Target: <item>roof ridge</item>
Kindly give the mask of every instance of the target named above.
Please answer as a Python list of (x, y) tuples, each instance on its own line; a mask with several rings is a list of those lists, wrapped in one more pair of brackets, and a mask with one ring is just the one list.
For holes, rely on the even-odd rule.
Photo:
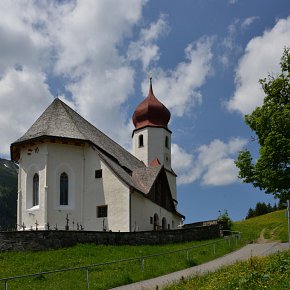
[(79, 133), (88, 140), (89, 140), (88, 137), (83, 134), (83, 132), (81, 132), (78, 126), (72, 117), (69, 111), (70, 110), (71, 110), (77, 114), (84, 120), (86, 121), (83, 117), (74, 110), (63, 101), (61, 99), (57, 98), (58, 101), (60, 101), (60, 103), (68, 115), (70, 119), (75, 126)]

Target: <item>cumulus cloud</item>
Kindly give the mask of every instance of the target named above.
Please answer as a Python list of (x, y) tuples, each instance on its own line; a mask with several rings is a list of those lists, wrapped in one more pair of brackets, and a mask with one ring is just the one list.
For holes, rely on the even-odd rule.
[[(117, 1), (110, 0), (96, 1), (15, 1), (3, 0), (0, 4), (0, 82), (2, 90), (0, 99), (3, 104), (0, 108), (1, 119), (0, 124), (1, 154), (8, 154), (10, 142), (21, 136), (35, 120), (37, 114), (42, 112), (52, 99), (49, 89), (49, 84), (60, 77), (63, 81), (63, 91), (59, 92), (62, 98), (90, 121), (122, 144), (128, 139), (126, 108), (126, 102), (133, 91), (134, 71), (126, 57), (126, 48), (120, 49), (126, 38), (131, 36), (133, 27), (140, 21), (142, 14), (142, 9), (147, 0), (139, 0)], [(142, 37), (149, 40), (154, 38), (156, 28), (152, 25), (148, 31), (144, 30)], [(15, 116), (15, 125), (13, 129), (5, 123), (11, 116)], [(25, 77), (30, 85), (23, 82)], [(4, 99), (12, 100), (6, 104)], [(5, 110), (10, 112), (10, 117)], [(21, 109), (17, 106), (21, 103)], [(17, 99), (22, 100), (17, 103)]]
[(8, 154), (10, 144), (22, 136), (22, 135), (40, 115), (43, 110), (48, 106), (53, 99), (45, 82), (46, 78), (44, 74), (29, 68), (24, 67), (21, 70), (9, 69), (0, 80), (0, 123), (1, 127), (0, 136), (0, 152)]
[(168, 34), (169, 28), (166, 16), (162, 13), (159, 18), (156, 22), (151, 23), (149, 27), (145, 28), (140, 31), (140, 35), (138, 40), (130, 43), (128, 51), (128, 59), (132, 61), (140, 60), (142, 62), (143, 70), (146, 71), (151, 62), (157, 61), (159, 59), (160, 55), (159, 47), (156, 45), (155, 41), (157, 41), (159, 37)]
[[(154, 92), (157, 97), (168, 107), (173, 115), (181, 116), (189, 111), (191, 107), (201, 103), (202, 99), (201, 93), (199, 89), (204, 84), (206, 79), (212, 71), (211, 61), (213, 56), (212, 51), (213, 37), (203, 37), (196, 42), (188, 45), (185, 50), (185, 61), (177, 64), (175, 69), (166, 71), (160, 68), (153, 69)], [(148, 81), (144, 80), (142, 84), (142, 91), (144, 95), (147, 95), (148, 89)]]
[(255, 107), (262, 105), (264, 96), (264, 94), (258, 82), (259, 79), (266, 77), (270, 73), (275, 73), (279, 72), (279, 65), (281, 56), (283, 52), (283, 48), (290, 45), (289, 34), (290, 36), (290, 16), (286, 19), (280, 19), (273, 28), (264, 32), (262, 36), (256, 37), (254, 38), (247, 44), (244, 55), (242, 56), (236, 69), (235, 78), (236, 89), (232, 98), (228, 101), (227, 106), (228, 110), (237, 111), (244, 115), (249, 113), (255, 109)]
[(203, 185), (212, 186), (216, 186), (227, 185), (238, 181), (238, 171), (234, 163), (237, 152), (241, 150), (246, 145), (247, 141), (239, 137), (231, 139), (226, 143), (218, 139), (213, 140), (210, 144), (200, 146), (193, 154), (187, 153), (184, 149), (180, 148), (177, 144), (173, 144), (172, 149), (172, 166), (179, 176), (178, 181), (179, 184), (187, 184), (199, 180)]

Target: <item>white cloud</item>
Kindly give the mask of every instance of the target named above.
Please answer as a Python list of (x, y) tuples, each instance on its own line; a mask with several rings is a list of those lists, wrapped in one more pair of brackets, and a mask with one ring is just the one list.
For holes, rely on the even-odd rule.
[(259, 17), (257, 16), (251, 16), (253, 17), (249, 17), (244, 20), (241, 24), (241, 28), (242, 28), (244, 29), (249, 27), (255, 20), (259, 19)]
[(140, 60), (143, 66), (143, 70), (146, 71), (151, 62), (157, 61), (159, 59), (160, 55), (159, 47), (154, 43), (160, 36), (166, 35), (169, 29), (168, 23), (165, 15), (161, 14), (159, 18), (156, 22), (150, 24), (149, 28), (145, 28), (140, 31), (140, 35), (138, 40), (130, 43), (128, 51), (128, 59), (132, 61)]
[(248, 44), (244, 54), (240, 60), (236, 70), (235, 80), (236, 86), (236, 90), (234, 94), (227, 104), (228, 109), (237, 111), (244, 115), (249, 113), (258, 106), (262, 105), (264, 96), (264, 94), (258, 82), (259, 79), (266, 77), (270, 73), (275, 73), (279, 72), (279, 63), (283, 52), (283, 48), (290, 45), (290, 16), (286, 19), (280, 19), (272, 29), (264, 32), (262, 36), (253, 38)]
[[(202, 96), (199, 90), (213, 69), (211, 67), (213, 38), (209, 37), (203, 37), (196, 42), (187, 46), (185, 50), (185, 55), (186, 61), (178, 64), (174, 70), (163, 71), (160, 67), (153, 70), (154, 93), (170, 110), (173, 115), (181, 116), (185, 113), (189, 112), (190, 108), (202, 102)], [(148, 92), (148, 80), (144, 80), (142, 84), (142, 91), (145, 96)]]
[(0, 80), (0, 128), (1, 126), (0, 135), (0, 152), (8, 156), (9, 152), (9, 148), (10, 144), (22, 136), (50, 103), (53, 100), (48, 87), (45, 83), (45, 75), (42, 73), (29, 68), (25, 67), (21, 70), (9, 69)]
[[(23, 128), (27, 129), (35, 120), (35, 112), (41, 113), (45, 108), (44, 104), (48, 105), (49, 89), (47, 83), (55, 78), (62, 77), (67, 92), (60, 92), (62, 98), (89, 120), (106, 133), (118, 140), (123, 145), (129, 138), (129, 133), (127, 129), (126, 102), (133, 91), (134, 71), (126, 59), (126, 48), (120, 49), (126, 39), (130, 37), (134, 26), (141, 20), (142, 10), (147, 0), (136, 0), (118, 1), (108, 0), (96, 1), (92, 0), (84, 1), (16, 1), (2, 0), (0, 4), (0, 79), (2, 88), (7, 88), (8, 81), (14, 90), (6, 94), (3, 90), (0, 98), (23, 99), (21, 110), (27, 114), (19, 113), (18, 106), (10, 106), (9, 111), (12, 116), (16, 116), (17, 122), (23, 127), (16, 129), (8, 128), (4, 121), (0, 125), (1, 131), (8, 136), (5, 140), (1, 138), (1, 153), (7, 154), (9, 147), (9, 142), (22, 135)], [(148, 39), (154, 39), (154, 24), (144, 35)], [(20, 82), (25, 74), (32, 87)], [(68, 100), (64, 93), (71, 94), (72, 98)], [(32, 109), (31, 115), (26, 113)], [(4, 119), (9, 116), (2, 114)]]
[(246, 145), (247, 141), (244, 139), (238, 137), (230, 139), (228, 143), (222, 141), (217, 139), (213, 140), (210, 144), (200, 146), (195, 152), (195, 154), (190, 154), (181, 148), (176, 144), (172, 144), (172, 165), (178, 176), (178, 184), (187, 184), (199, 180), (203, 185), (212, 186), (219, 186), (234, 183), (238, 181), (238, 171), (234, 163), (235, 155)]

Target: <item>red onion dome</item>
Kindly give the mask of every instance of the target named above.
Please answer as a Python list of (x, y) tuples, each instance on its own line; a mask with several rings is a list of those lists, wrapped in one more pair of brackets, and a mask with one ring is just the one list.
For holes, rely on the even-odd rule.
[(162, 127), (167, 128), (168, 123), (171, 115), (169, 110), (155, 97), (153, 92), (152, 85), (152, 81), (150, 77), (150, 86), (148, 95), (137, 107), (133, 115), (132, 120), (136, 130), (147, 126)]

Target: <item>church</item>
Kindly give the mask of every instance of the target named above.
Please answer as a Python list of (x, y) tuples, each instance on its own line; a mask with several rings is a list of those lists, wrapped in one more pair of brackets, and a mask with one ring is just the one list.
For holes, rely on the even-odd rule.
[(182, 223), (184, 216), (177, 211), (176, 175), (171, 167), (171, 132), (168, 128), (168, 123), (170, 119), (170, 111), (154, 96), (151, 79), (148, 96), (139, 104), (133, 114), (132, 119), (135, 128), (132, 133), (132, 154), (104, 134), (58, 98), (54, 100), (23, 136), (10, 145), (11, 159), (19, 164), (18, 183), (17, 221), (19, 230), (40, 230), (55, 229), (62, 230), (111, 231), (119, 231), (124, 232), (175, 229)]

